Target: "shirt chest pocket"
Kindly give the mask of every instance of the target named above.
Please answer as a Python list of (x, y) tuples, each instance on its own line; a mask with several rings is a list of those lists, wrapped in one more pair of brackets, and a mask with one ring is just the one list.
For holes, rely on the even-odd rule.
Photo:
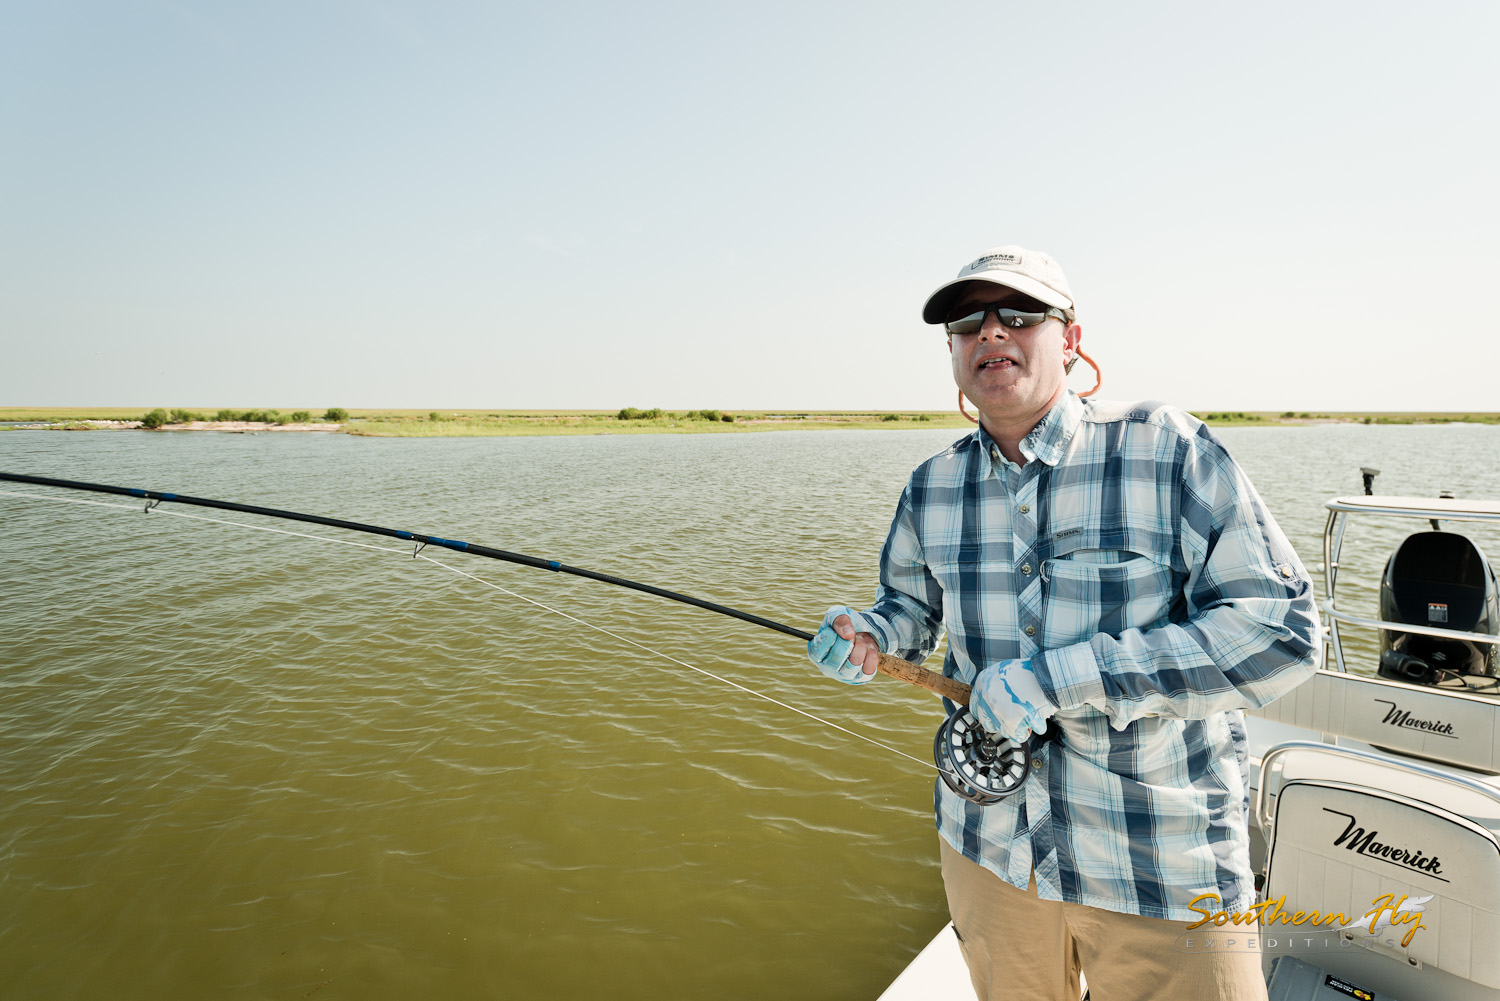
[(1125, 550), (1080, 549), (1044, 561), (1041, 568), (1043, 647), (1049, 649), (1086, 641), (1097, 632), (1117, 636), (1130, 629), (1148, 629), (1168, 622), (1177, 595), (1171, 567), (1148, 556)]

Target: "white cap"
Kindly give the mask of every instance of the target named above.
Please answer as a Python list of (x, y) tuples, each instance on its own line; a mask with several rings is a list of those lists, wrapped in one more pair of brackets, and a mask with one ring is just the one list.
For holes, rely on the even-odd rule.
[(1011, 245), (991, 249), (963, 267), (955, 279), (941, 286), (929, 297), (923, 310), (923, 321), (932, 324), (944, 322), (948, 308), (968, 281), (985, 281), (1011, 288), (1050, 306), (1065, 309), (1075, 308), (1066, 278), (1057, 263), (1047, 254)]

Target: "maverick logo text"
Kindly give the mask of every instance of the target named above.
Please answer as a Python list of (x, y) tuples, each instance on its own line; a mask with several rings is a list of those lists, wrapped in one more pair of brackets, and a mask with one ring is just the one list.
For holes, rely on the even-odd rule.
[(1374, 857), (1404, 868), (1424, 873), (1445, 882), (1449, 881), (1440, 876), (1441, 864), (1436, 856), (1429, 857), (1424, 852), (1385, 844), (1377, 840), (1379, 832), (1373, 829), (1368, 831), (1359, 825), (1354, 816), (1324, 807), (1323, 811), (1347, 818), (1348, 822), (1343, 832), (1334, 839), (1333, 846), (1342, 847), (1368, 857)]
[(1456, 739), (1453, 724), (1439, 721), (1425, 720), (1412, 716), (1410, 712), (1399, 707), (1394, 701), (1381, 699), (1372, 700), (1384, 704), (1389, 708), (1380, 722), (1403, 729), (1408, 729)]

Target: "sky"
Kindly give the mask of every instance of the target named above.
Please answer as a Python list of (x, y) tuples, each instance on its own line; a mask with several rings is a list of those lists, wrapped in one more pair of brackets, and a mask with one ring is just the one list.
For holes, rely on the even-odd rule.
[(1472, 2), (1121, 3), (1117, 2), (602, 3), (522, 2), (0, 0), (0, 406), (550, 409), (953, 409), (955, 395), (943, 334), (919, 317), (926, 296), (987, 248), (1009, 243), (1050, 252), (1069, 276), (1087, 349), (1104, 369), (1103, 399), (1162, 399), (1193, 410), (1497, 410), (1500, 134), (1500, 3)]

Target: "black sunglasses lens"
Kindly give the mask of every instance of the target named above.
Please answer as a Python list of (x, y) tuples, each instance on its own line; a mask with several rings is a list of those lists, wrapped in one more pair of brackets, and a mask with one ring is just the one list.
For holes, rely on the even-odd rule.
[(1047, 320), (1047, 313), (992, 306), (959, 318), (948, 321), (945, 325), (948, 334), (970, 334), (978, 332), (982, 327), (988, 313), (994, 312), (1000, 324), (1009, 328), (1023, 328), (1037, 325)]
[(985, 319), (986, 311), (978, 311), (963, 317), (948, 321), (945, 325), (948, 334), (971, 334), (980, 330)]
[(1013, 328), (1019, 328), (1038, 325), (1046, 320), (1046, 312), (1037, 312), (1023, 311), (1006, 308), (1002, 308), (995, 310), (1002, 325)]

